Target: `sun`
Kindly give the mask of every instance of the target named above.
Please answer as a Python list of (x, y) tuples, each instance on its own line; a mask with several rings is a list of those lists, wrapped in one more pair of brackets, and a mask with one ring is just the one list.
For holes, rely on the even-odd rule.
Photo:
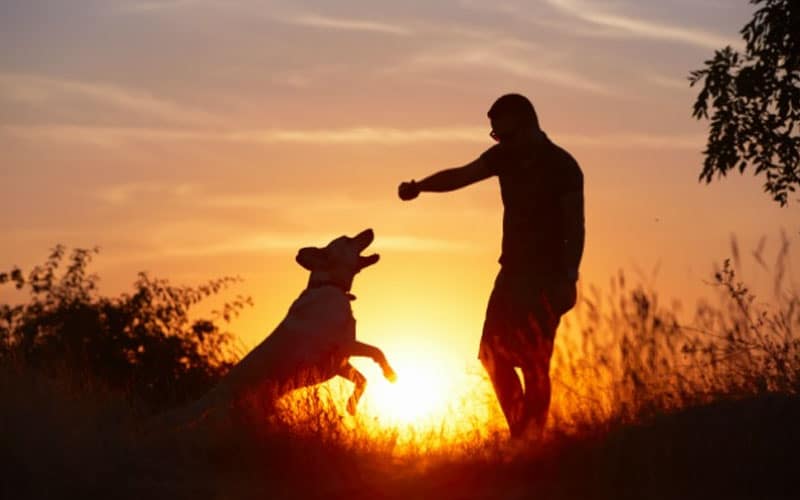
[(397, 374), (397, 382), (391, 383), (380, 376), (380, 371), (371, 366), (360, 365), (370, 381), (359, 406), (359, 418), (376, 426), (377, 431), (393, 429), (405, 434), (424, 435), (434, 434), (440, 438), (470, 430), (489, 418), (484, 395), (487, 390), (485, 379), (469, 373), (462, 360), (450, 359), (446, 348), (436, 349), (405, 345), (386, 348), (387, 355)]
[(385, 379), (380, 368), (368, 358), (353, 357), (349, 360), (368, 380), (367, 387), (358, 404), (356, 414), (350, 417), (344, 407), (353, 389), (352, 383), (341, 378), (334, 379), (320, 391), (319, 387), (302, 389), (285, 401), (287, 413), (300, 425), (307, 416), (318, 424), (319, 413), (324, 410), (314, 403), (331, 404), (339, 422), (358, 439), (368, 438), (378, 443), (391, 443), (394, 452), (399, 454), (448, 449), (452, 446), (478, 442), (502, 428), (502, 418), (487, 377), (476, 359), (464, 360), (452, 347), (436, 345), (417, 338), (413, 341), (407, 338), (380, 343), (397, 375), (396, 381), (392, 383)]
[(416, 360), (402, 359), (394, 363), (398, 377), (396, 383), (391, 383), (381, 378), (370, 382), (369, 392), (364, 402), (365, 410), (374, 412), (376, 416), (387, 422), (408, 424), (422, 421), (445, 412), (454, 389), (452, 377), (441, 364), (437, 365), (430, 360)]

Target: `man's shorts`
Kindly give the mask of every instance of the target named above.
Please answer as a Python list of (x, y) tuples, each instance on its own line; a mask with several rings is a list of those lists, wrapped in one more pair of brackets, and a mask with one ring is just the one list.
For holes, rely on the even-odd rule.
[[(502, 268), (498, 275), (488, 303), (483, 331), (480, 344), (479, 357), (483, 362), (501, 362), (524, 368), (533, 366), (549, 360), (560, 317), (574, 305), (574, 293), (568, 293), (566, 297), (562, 297), (564, 284), (561, 291), (555, 286), (523, 274), (515, 274)], [(565, 286), (568, 292), (570, 285), (574, 291), (574, 283)]]

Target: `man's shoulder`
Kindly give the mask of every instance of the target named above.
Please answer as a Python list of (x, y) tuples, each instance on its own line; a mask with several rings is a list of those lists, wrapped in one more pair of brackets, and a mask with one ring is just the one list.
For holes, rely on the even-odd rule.
[(553, 159), (565, 167), (580, 170), (580, 167), (577, 161), (572, 154), (563, 147), (547, 138), (547, 143)]
[(564, 148), (553, 142), (548, 137), (547, 141), (550, 152), (549, 156), (551, 165), (553, 168), (552, 172), (559, 181), (557, 181), (566, 191), (583, 190), (583, 173), (576, 159)]

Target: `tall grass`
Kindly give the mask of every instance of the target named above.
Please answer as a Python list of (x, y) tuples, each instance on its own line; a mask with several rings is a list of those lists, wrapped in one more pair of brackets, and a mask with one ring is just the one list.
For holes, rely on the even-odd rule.
[[(648, 416), (717, 400), (775, 393), (797, 395), (800, 390), (800, 293), (786, 279), (790, 251), (785, 238), (773, 269), (773, 297), (768, 301), (759, 300), (738, 277), (736, 265), (729, 258), (713, 274), (709, 283), (714, 299), (699, 301), (689, 322), (679, 320), (681, 305), (676, 302), (663, 306), (656, 291), (640, 284), (629, 285), (622, 271), (612, 280), (606, 293), (592, 286), (580, 302), (565, 328), (569, 333), (561, 338), (554, 359), (553, 378), (557, 397), (552, 417), (561, 424), (595, 424), (618, 420), (634, 422)], [(738, 256), (735, 239), (731, 250)]]
[[(694, 491), (703, 493), (746, 492), (740, 482), (753, 477), (766, 481), (753, 492), (784, 492), (780, 477), (799, 463), (791, 450), (800, 439), (794, 423), (800, 415), (800, 294), (786, 280), (788, 248), (783, 246), (773, 267), (774, 297), (761, 302), (740, 280), (737, 252), (710, 276), (711, 299), (699, 302), (687, 322), (675, 302), (665, 306), (655, 289), (628, 281), (620, 271), (605, 290), (590, 286), (560, 331), (552, 369), (554, 396), (547, 433), (537, 442), (509, 442), (486, 380), (471, 397), (491, 410), (481, 418), (465, 409), (476, 401), (453, 401), (450, 417), (464, 419), (456, 431), (437, 421), (422, 429), (375, 425), (367, 408), (359, 418), (344, 416), (341, 390), (330, 384), (299, 391), (281, 400), (276, 409), (261, 409), (255, 400), (251, 419), (225, 428), (195, 428), (175, 433), (143, 433), (138, 413), (122, 395), (96, 387), (82, 390), (23, 367), (5, 367), (0, 379), (1, 466), (8, 472), (3, 498), (68, 496), (234, 498), (264, 497), (283, 498), (333, 497), (338, 498), (526, 498), (533, 494), (545, 498), (643, 498), (671, 498)], [(703, 483), (692, 482), (692, 473), (701, 475)]]

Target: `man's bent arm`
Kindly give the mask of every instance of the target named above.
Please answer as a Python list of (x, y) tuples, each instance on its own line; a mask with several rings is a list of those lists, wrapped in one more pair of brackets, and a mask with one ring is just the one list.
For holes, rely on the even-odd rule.
[(585, 233), (584, 222), (584, 204), (583, 193), (580, 191), (573, 191), (562, 196), (561, 201), (563, 218), (562, 222), (563, 226), (565, 261), (570, 278), (576, 280), (578, 279), (578, 269), (582, 256), (584, 248)]
[(485, 161), (479, 158), (464, 166), (443, 170), (414, 183), (420, 191), (435, 192), (445, 192), (455, 190), (485, 179), (491, 176), (492, 173)]

